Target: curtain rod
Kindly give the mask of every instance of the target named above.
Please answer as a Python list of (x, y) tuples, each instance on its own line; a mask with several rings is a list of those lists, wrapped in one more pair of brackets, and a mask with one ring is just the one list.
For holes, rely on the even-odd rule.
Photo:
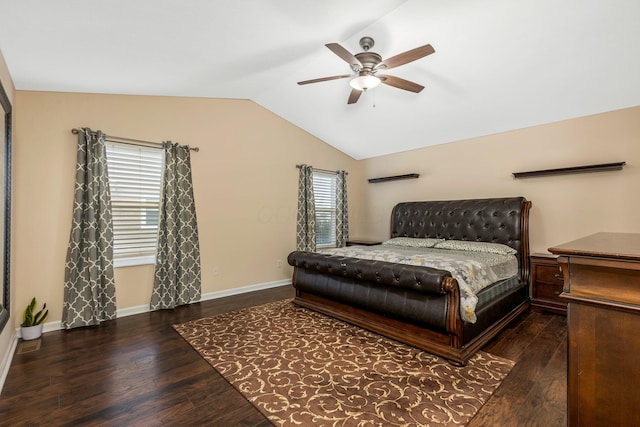
[[(328, 173), (336, 173), (339, 171), (332, 171), (323, 169), (313, 168), (314, 171), (316, 171)], [(296, 168), (300, 169), (303, 165), (296, 165)], [(345, 175), (348, 175), (348, 172), (345, 172)]]
[[(105, 135), (105, 139), (108, 139), (114, 142), (121, 142), (127, 144), (136, 145), (140, 145), (144, 146), (145, 144), (149, 145), (158, 146), (162, 147), (162, 143), (155, 142), (121, 137), (113, 136), (109, 135)], [(71, 129), (72, 134), (78, 134), (80, 131), (76, 128)], [(190, 150), (197, 152), (199, 152), (199, 147), (189, 147)]]

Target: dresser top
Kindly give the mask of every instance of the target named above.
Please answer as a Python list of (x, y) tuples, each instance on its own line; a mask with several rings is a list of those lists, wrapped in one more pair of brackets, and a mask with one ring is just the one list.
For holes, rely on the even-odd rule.
[(567, 255), (604, 258), (621, 259), (640, 261), (640, 233), (623, 233), (601, 232), (595, 234), (556, 246), (548, 249), (551, 253), (559, 255)]

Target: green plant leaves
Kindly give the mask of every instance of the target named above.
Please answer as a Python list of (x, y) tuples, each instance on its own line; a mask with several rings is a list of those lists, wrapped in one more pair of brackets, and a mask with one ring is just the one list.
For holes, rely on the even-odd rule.
[(26, 308), (23, 314), (23, 321), (20, 327), (27, 327), (34, 326), (38, 325), (42, 323), (47, 319), (48, 315), (48, 311), (46, 308), (46, 302), (43, 306), (43, 308), (34, 315), (33, 312), (35, 310), (37, 303), (35, 296)]

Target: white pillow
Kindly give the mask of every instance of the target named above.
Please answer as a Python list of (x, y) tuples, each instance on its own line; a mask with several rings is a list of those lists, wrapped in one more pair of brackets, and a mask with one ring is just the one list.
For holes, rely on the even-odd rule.
[(397, 237), (386, 241), (381, 244), (386, 245), (392, 245), (409, 247), (418, 248), (430, 248), (437, 244), (436, 243), (444, 241), (444, 239), (430, 238), (419, 238), (401, 237)]
[(505, 255), (514, 255), (518, 252), (513, 248), (504, 244), (485, 242), (453, 240), (445, 240), (436, 244), (434, 248), (479, 252), (500, 254)]

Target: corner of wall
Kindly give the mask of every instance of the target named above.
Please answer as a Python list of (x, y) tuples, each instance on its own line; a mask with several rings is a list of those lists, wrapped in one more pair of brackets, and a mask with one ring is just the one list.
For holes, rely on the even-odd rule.
[(15, 328), (10, 327), (8, 322), (0, 336), (0, 394), (1, 394), (4, 383), (9, 371), (9, 370), (18, 339)]
[(15, 93), (16, 89), (11, 76), (3, 55), (0, 49), (0, 81), (2, 84), (12, 105), (13, 105), (15, 98)]

